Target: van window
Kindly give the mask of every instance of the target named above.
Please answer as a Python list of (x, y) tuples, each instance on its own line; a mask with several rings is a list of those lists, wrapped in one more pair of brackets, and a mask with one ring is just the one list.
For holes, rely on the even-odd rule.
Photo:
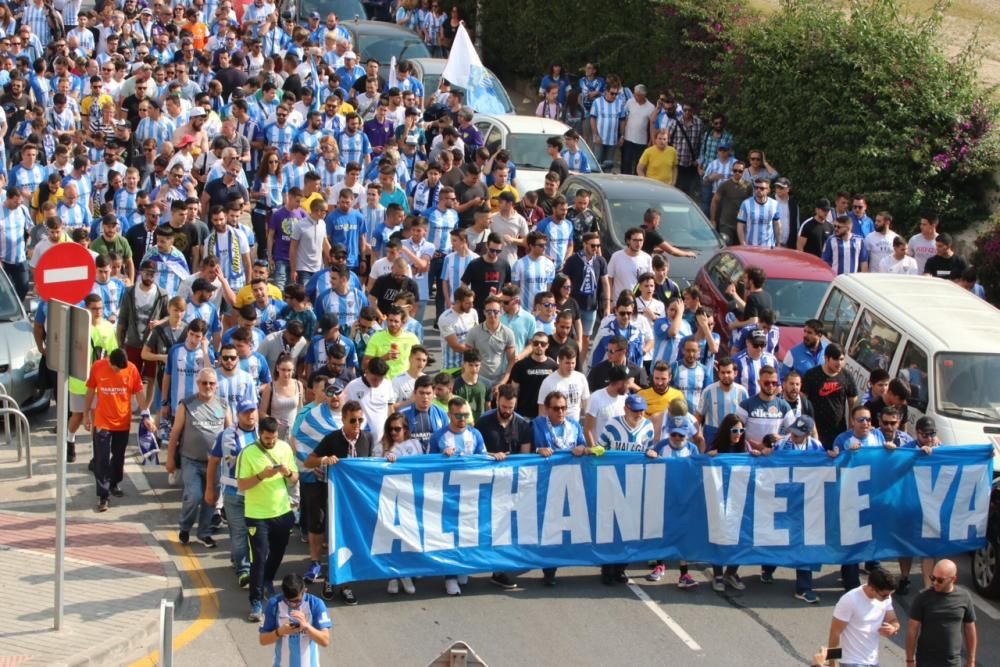
[(926, 412), (928, 401), (928, 361), (926, 352), (910, 340), (906, 345), (898, 368), (897, 377), (908, 382), (911, 392), (909, 403), (922, 412)]
[(830, 342), (837, 344), (846, 349), (847, 338), (859, 309), (859, 303), (838, 289), (834, 289), (824, 307), (819, 319), (823, 322), (826, 334)]
[(1000, 418), (1000, 355), (993, 353), (968, 353), (940, 352), (935, 355), (935, 402), (937, 410), (940, 414), (964, 420), (987, 422), (997, 422)]
[(848, 355), (869, 371), (880, 368), (888, 371), (901, 337), (899, 332), (867, 308), (862, 314), (851, 341), (848, 351)]
[[(742, 279), (743, 267), (741, 263), (734, 255), (727, 253), (722, 253), (715, 261), (709, 269), (709, 274), (713, 282), (723, 295), (729, 284)], [(739, 292), (742, 293), (743, 289), (742, 283), (737, 286)]]

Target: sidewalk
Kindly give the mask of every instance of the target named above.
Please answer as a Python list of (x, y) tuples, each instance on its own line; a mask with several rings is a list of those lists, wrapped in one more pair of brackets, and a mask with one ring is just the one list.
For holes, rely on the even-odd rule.
[(15, 447), (0, 433), (0, 586), (6, 602), (0, 610), (0, 666), (27, 665), (114, 665), (143, 647), (154, 648), (158, 638), (160, 600), (167, 599), (179, 606), (183, 588), (177, 571), (167, 553), (135, 514), (144, 512), (144, 501), (126, 478), (123, 487), (127, 497), (113, 500), (110, 511), (97, 515), (93, 478), (86, 468), (90, 454), (89, 437), (78, 437), (78, 461), (67, 468), (67, 536), (65, 568), (63, 631), (54, 632), (55, 505), (56, 491), (52, 410), (32, 423), (33, 479), (26, 479), (24, 462), (17, 463)]

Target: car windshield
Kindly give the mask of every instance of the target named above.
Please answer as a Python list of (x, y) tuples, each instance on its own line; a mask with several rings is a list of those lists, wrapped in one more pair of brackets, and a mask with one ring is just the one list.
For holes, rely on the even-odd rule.
[[(549, 135), (541, 134), (521, 134), (513, 133), (508, 135), (506, 148), (510, 153), (514, 162), (518, 168), (548, 170), (553, 160), (546, 151), (546, 141)], [(585, 154), (589, 164), (595, 165), (599, 163), (587, 145), (581, 142), (579, 147)]]
[(431, 56), (427, 46), (416, 36), (401, 38), (396, 36), (374, 35), (366, 35), (362, 34), (359, 38), (362, 62), (372, 57), (384, 65), (389, 63), (394, 55), (398, 61), (413, 58), (422, 58)]
[(326, 16), (331, 12), (336, 14), (339, 21), (353, 20), (355, 18), (365, 19), (366, 17), (363, 6), (359, 0), (301, 0), (301, 5), (300, 16), (306, 17), (313, 11), (319, 12), (325, 21)]
[(721, 247), (720, 242), (701, 211), (691, 203), (655, 201), (641, 198), (610, 200), (610, 214), (613, 222), (615, 235), (619, 240), (625, 238), (625, 233), (628, 229), (639, 226), (648, 208), (660, 212), (661, 220), (658, 230), (661, 235), (674, 246), (686, 249), (699, 250), (716, 249)]
[(807, 320), (815, 318), (819, 306), (830, 283), (817, 281), (778, 279), (768, 278), (764, 289), (772, 296), (773, 304), (778, 318), (777, 325), (801, 327)]
[(16, 294), (9, 280), (5, 275), (0, 278), (0, 321), (9, 322), (24, 319), (24, 314)]
[(964, 420), (992, 422), (1000, 421), (1000, 354), (978, 353), (957, 353), (947, 352), (937, 354), (935, 358), (936, 390), (937, 411), (942, 415)]

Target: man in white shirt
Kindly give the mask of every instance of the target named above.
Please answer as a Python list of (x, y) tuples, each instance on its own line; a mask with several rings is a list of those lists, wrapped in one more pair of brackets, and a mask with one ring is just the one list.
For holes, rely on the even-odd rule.
[(643, 251), (644, 231), (637, 227), (625, 231), (626, 248), (614, 252), (608, 265), (608, 274), (611, 290), (610, 295), (614, 302), (624, 289), (631, 293), (638, 282), (639, 275), (652, 271), (652, 260), (649, 254)]
[(896, 587), (895, 576), (880, 567), (875, 567), (870, 572), (867, 583), (844, 594), (835, 606), (828, 639), (828, 648), (842, 648), (843, 654), (839, 664), (877, 665), (879, 661), (879, 649), (881, 637), (892, 637), (898, 633), (900, 624), (894, 612), (891, 596)]
[(356, 378), (347, 385), (344, 391), (345, 401), (357, 401), (361, 405), (365, 423), (372, 436), (374, 443), (381, 443), (386, 418), (394, 411), (395, 392), (391, 383), (384, 380), (389, 370), (388, 365), (383, 359), (376, 357), (371, 359), (361, 377)]
[(291, 271), (290, 279), (305, 285), (313, 275), (330, 263), (331, 246), (327, 235), (325, 217), (328, 204), (319, 197), (312, 202), (308, 216), (296, 221), (293, 228), (289, 251)]
[(875, 216), (875, 230), (867, 235), (864, 240), (869, 256), (869, 265), (873, 272), (882, 272), (882, 261), (893, 255), (893, 244), (898, 235), (891, 230), (892, 216), (889, 212), (882, 211)]
[(937, 253), (936, 240), (939, 220), (937, 215), (932, 213), (921, 214), (920, 225), (920, 233), (910, 238), (907, 253), (916, 260), (918, 275), (923, 273), (926, 261)]
[(597, 443), (596, 436), (603, 432), (605, 425), (614, 417), (623, 415), (625, 411), (625, 402), (628, 392), (629, 375), (626, 367), (616, 366), (609, 371), (609, 382), (608, 386), (593, 393), (588, 404), (584, 421), (585, 438), (588, 447), (594, 447)]
[(877, 272), (898, 274), (899, 275), (920, 275), (916, 259), (907, 254), (907, 244), (902, 237), (896, 235), (892, 242), (892, 254), (882, 259)]
[(636, 169), (643, 152), (651, 143), (649, 139), (649, 131), (650, 119), (656, 111), (656, 107), (647, 98), (647, 90), (644, 85), (640, 84), (635, 86), (633, 90), (634, 96), (625, 103), (625, 110), (626, 116), (624, 128), (624, 137), (622, 149), (622, 159), (621, 174), (636, 174)]
[(557, 357), (558, 367), (556, 371), (545, 378), (540, 387), (538, 395), (539, 414), (544, 414), (543, 409), (545, 402), (545, 398), (554, 391), (558, 391), (566, 396), (567, 404), (567, 417), (580, 422), (581, 414), (586, 412), (591, 395), (586, 377), (580, 372), (575, 370), (578, 351), (573, 344), (569, 343), (560, 348)]

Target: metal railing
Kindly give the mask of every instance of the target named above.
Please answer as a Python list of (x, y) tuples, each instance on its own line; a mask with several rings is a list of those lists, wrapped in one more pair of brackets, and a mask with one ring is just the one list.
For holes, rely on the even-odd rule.
[[(31, 443), (30, 424), (26, 416), (20, 409), (16, 400), (8, 394), (5, 386), (0, 382), (0, 416), (3, 420), (4, 428), (8, 441), (16, 432), (17, 452), (17, 462), (26, 459), (27, 478), (32, 479)], [(13, 418), (17, 430), (12, 433), (11, 426), (11, 418)]]

